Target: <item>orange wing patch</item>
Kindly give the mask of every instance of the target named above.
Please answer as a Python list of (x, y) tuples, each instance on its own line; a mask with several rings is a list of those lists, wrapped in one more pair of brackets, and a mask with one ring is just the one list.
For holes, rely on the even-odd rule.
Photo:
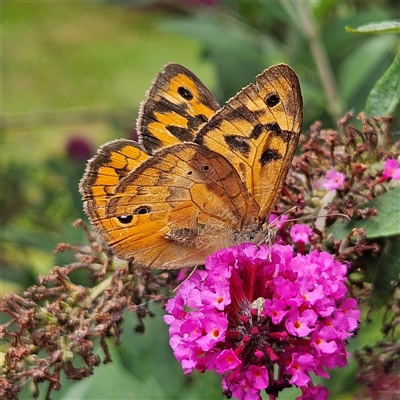
[(84, 208), (91, 221), (100, 233), (106, 232), (110, 228), (105, 219), (105, 210), (110, 199), (114, 194), (114, 190), (122, 179), (149, 157), (138, 145), (137, 143), (129, 140), (114, 140), (100, 147), (97, 154), (89, 161), (84, 175), (80, 183), (79, 189), (84, 201)]
[(197, 131), (220, 107), (216, 99), (211, 93), (193, 73), (178, 64), (167, 64), (162, 71), (156, 78), (147, 94), (147, 100), (142, 103), (137, 125), (141, 145), (151, 154), (162, 147), (186, 141), (192, 141)]

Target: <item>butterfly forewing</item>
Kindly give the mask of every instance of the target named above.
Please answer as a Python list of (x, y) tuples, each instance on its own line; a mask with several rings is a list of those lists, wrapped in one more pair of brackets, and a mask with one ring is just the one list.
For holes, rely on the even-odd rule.
[(159, 148), (186, 141), (193, 141), (195, 135), (198, 130), (220, 107), (216, 99), (211, 93), (194, 74), (179, 64), (167, 64), (162, 71), (156, 78), (151, 88), (147, 94), (147, 100), (142, 103), (137, 125), (140, 143), (151, 155)]
[(280, 64), (266, 70), (256, 78), (256, 85), (250, 84), (235, 96), (202, 127), (196, 137), (195, 141), (212, 150), (225, 156), (238, 172), (249, 191), (261, 208), (259, 218), (262, 223), (269, 215), (279, 195), (297, 145), (301, 127), (302, 117), (302, 100), (299, 82), (295, 73), (288, 65)]

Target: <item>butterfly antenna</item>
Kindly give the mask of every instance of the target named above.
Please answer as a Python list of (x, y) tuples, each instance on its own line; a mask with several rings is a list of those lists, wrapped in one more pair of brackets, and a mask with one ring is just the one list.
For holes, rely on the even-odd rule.
[(196, 270), (198, 266), (195, 266), (188, 276), (174, 289), (171, 291), (174, 293), (179, 289), (182, 284), (192, 277), (192, 276)]
[(322, 218), (330, 217), (335, 216), (340, 216), (345, 218), (350, 221), (351, 219), (350, 217), (345, 214), (341, 213), (329, 213), (329, 214), (314, 216), (303, 216), (296, 218), (289, 219), (284, 221), (282, 221), (282, 223), (291, 222), (301, 221), (314, 220)]

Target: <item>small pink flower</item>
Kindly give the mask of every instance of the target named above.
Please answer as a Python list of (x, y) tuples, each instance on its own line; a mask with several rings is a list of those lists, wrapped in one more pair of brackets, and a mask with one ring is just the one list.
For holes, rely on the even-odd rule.
[(298, 308), (294, 308), (287, 314), (286, 326), (287, 330), (291, 335), (300, 337), (304, 337), (308, 335), (312, 330), (317, 319), (316, 313), (310, 309), (306, 310), (300, 315)]
[(330, 330), (326, 327), (324, 327), (319, 331), (314, 331), (311, 337), (311, 344), (316, 350), (320, 354), (330, 354), (334, 353), (337, 349), (337, 343), (331, 339), (335, 338), (334, 332)]
[(396, 159), (387, 159), (384, 163), (384, 169), (382, 175), (383, 177), (388, 179), (392, 178), (396, 180), (400, 180), (400, 167)]
[(287, 302), (279, 299), (274, 298), (271, 302), (270, 298), (265, 300), (264, 308), (265, 314), (269, 316), (274, 324), (279, 324), (285, 316), (287, 313), (287, 306), (288, 306)]
[(228, 321), (226, 320), (225, 316), (218, 314), (214, 314), (209, 315), (205, 315), (201, 322), (203, 330), (203, 335), (197, 339), (197, 343), (201, 350), (206, 351), (210, 350), (215, 346), (217, 342), (223, 341), (225, 338), (225, 333), (228, 325)]
[(348, 298), (343, 301), (341, 305), (340, 310), (336, 311), (338, 315), (340, 311), (344, 316), (346, 320), (347, 325), (346, 329), (354, 331), (357, 328), (360, 315), (360, 311), (357, 308), (357, 304), (355, 299), (351, 298)]
[(228, 350), (223, 350), (217, 357), (215, 361), (215, 364), (217, 368), (217, 372), (224, 373), (224, 372), (232, 370), (238, 366), (241, 362), (240, 360), (233, 351), (232, 349), (226, 349)]
[(345, 180), (345, 175), (335, 170), (331, 170), (327, 171), (323, 185), (327, 191), (331, 191), (337, 189), (343, 189)]
[(250, 385), (251, 386), (255, 388), (260, 390), (264, 389), (268, 386), (269, 382), (269, 377), (267, 369), (263, 366), (259, 366), (251, 365), (248, 369), (246, 373), (246, 377)]
[(291, 374), (290, 383), (295, 384), (298, 386), (305, 386), (310, 380), (310, 376), (309, 378), (308, 372), (313, 370), (315, 367), (315, 362), (313, 357), (311, 354), (307, 354), (293, 353), (292, 355), (292, 359), (290, 364), (287, 368), (287, 372)]
[(228, 290), (226, 285), (221, 282), (216, 282), (215, 286), (208, 291), (201, 293), (201, 297), (203, 305), (209, 304), (213, 306), (219, 310), (224, 310), (225, 306), (231, 303), (229, 290)]
[(293, 225), (290, 231), (290, 235), (293, 241), (293, 242), (297, 243), (301, 242), (304, 243), (308, 243), (309, 241), (309, 237), (311, 236), (312, 232), (311, 228), (308, 226), (304, 224), (296, 224), (294, 225)]
[(319, 385), (315, 385), (317, 386), (305, 386), (301, 387), (302, 393), (303, 394), (295, 399), (296, 400), (312, 400), (316, 399), (321, 400), (326, 400), (328, 397), (328, 391), (326, 387)]
[(180, 328), (180, 331), (185, 341), (192, 341), (202, 336), (202, 327), (199, 320), (194, 319), (191, 319), (184, 321)]

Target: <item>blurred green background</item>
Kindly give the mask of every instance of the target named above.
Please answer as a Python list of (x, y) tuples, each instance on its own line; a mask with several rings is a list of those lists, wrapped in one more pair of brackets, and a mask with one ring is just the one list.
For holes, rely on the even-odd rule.
[[(37, 282), (37, 274), (46, 272), (54, 265), (72, 261), (69, 254), (55, 255), (52, 251), (58, 242), (85, 243), (82, 231), (72, 228), (72, 222), (83, 215), (78, 185), (86, 161), (102, 143), (111, 139), (134, 137), (138, 107), (157, 72), (169, 61), (181, 63), (195, 73), (212, 91), (222, 103), (254, 79), (256, 74), (272, 64), (284, 62), (292, 66), (299, 76), (304, 96), (304, 132), (318, 118), (326, 128), (336, 128), (336, 120), (351, 109), (356, 114), (365, 108), (368, 93), (393, 61), (399, 46), (398, 35), (360, 35), (347, 33), (343, 27), (400, 17), (398, 1), (316, 1), (308, 2), (286, 1), (156, 1), (147, 0), (118, 2), (2, 2), (2, 78), (1, 219), (1, 291), (21, 292), (26, 287)], [(123, 345), (114, 351), (114, 364), (98, 368), (94, 376), (76, 384), (67, 383), (53, 398), (74, 399), (170, 399), (221, 399), (220, 381), (215, 375), (184, 377), (168, 346), (167, 328), (161, 318), (147, 319), (145, 336), (132, 333), (134, 318), (127, 314)], [(350, 398), (354, 385), (354, 364), (345, 370), (338, 372), (328, 384), (335, 399)], [(395, 112), (395, 127), (399, 127), (398, 107)], [(20, 398), (29, 398), (28, 388)], [(295, 398), (292, 392), (281, 398)]]

